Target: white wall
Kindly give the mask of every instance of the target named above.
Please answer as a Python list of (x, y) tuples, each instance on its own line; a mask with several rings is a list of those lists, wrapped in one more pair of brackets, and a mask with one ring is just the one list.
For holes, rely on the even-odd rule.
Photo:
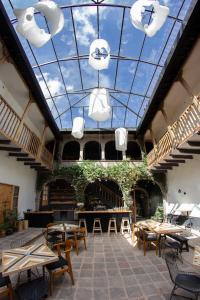
[(182, 204), (182, 208), (186, 204), (192, 204), (187, 207), (194, 205), (200, 205), (200, 156), (194, 154), (194, 158), (191, 160), (186, 160), (186, 164), (179, 164), (179, 167), (175, 167), (171, 170), (167, 172), (167, 179), (168, 191), (166, 200), (168, 204), (177, 204), (177, 210)]
[(35, 197), (36, 195), (35, 190), (36, 176), (36, 172), (29, 167), (24, 165), (23, 162), (18, 162), (17, 163), (16, 158), (9, 157), (7, 153), (5, 152), (0, 152), (0, 183), (15, 185), (20, 187), (19, 191), (18, 208), (19, 213), (23, 216), (23, 211), (27, 210), (28, 209), (35, 209)]

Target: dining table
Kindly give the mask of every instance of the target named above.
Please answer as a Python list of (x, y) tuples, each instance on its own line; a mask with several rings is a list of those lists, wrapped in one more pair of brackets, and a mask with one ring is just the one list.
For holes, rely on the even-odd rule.
[(161, 256), (161, 240), (163, 235), (172, 234), (178, 234), (183, 232), (184, 230), (184, 228), (180, 227), (180, 226), (165, 222), (162, 223), (154, 220), (152, 219), (146, 219), (148, 220), (144, 220), (136, 222), (135, 226), (139, 228), (140, 227), (141, 227), (157, 234), (158, 234), (159, 248), (159, 256)]
[(45, 244), (42, 243), (38, 244), (33, 244), (13, 249), (3, 250), (2, 255), (2, 276), (9, 276), (15, 273), (17, 273), (28, 270), (27, 271), (29, 280), (30, 278), (31, 270), (32, 268), (44, 266), (50, 263), (58, 261), (58, 256)]

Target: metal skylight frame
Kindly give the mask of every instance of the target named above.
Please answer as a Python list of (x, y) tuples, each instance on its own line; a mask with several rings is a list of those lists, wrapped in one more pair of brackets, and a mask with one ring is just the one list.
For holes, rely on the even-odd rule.
[[(158, 63), (150, 62), (142, 59), (142, 54), (146, 38), (146, 34), (144, 37), (138, 60), (131, 57), (121, 55), (121, 48), (126, 10), (130, 10), (130, 6), (125, 5), (108, 3), (104, 0), (91, 0), (91, 3), (87, 3), (67, 5), (61, 5), (60, 7), (64, 10), (70, 10), (74, 40), (75, 40), (76, 56), (67, 57), (59, 60), (53, 38), (51, 41), (52, 46), (56, 60), (47, 61), (44, 63), (39, 63), (29, 43), (28, 45), (36, 63), (33, 67), (33, 69), (37, 68), (39, 70), (48, 92), (51, 97), (46, 100), (51, 100), (58, 115), (54, 120), (59, 120), (61, 129), (63, 128), (61, 118), (66, 112), (70, 111), (71, 119), (72, 124), (72, 108), (80, 108), (76, 106), (84, 99), (88, 97), (93, 88), (102, 87), (104, 86), (100, 86), (99, 71), (98, 72), (98, 76), (97, 85), (88, 89), (84, 88), (83, 81), (83, 76), (80, 61), (88, 59), (89, 55), (80, 55), (77, 40), (77, 34), (74, 20), (73, 9), (85, 7), (85, 8), (93, 6), (97, 8), (97, 35), (99, 39), (99, 30), (100, 26), (99, 15), (99, 7), (109, 7), (122, 9), (122, 17), (118, 51), (117, 55), (111, 54), (111, 60), (117, 60), (114, 81), (114, 89), (106, 88), (109, 90), (111, 98), (113, 98), (120, 106), (125, 108), (125, 112), (123, 126), (125, 127), (127, 115), (128, 111), (136, 116), (136, 127), (138, 124), (138, 120), (142, 118), (140, 114), (142, 108), (145, 100), (152, 98), (147, 96), (158, 67), (164, 69), (164, 66), (160, 64), (161, 59), (175, 26), (176, 22), (180, 22), (183, 26), (183, 20), (178, 18), (179, 15), (184, 5), (187, 0), (183, 0), (176, 17), (169, 15), (168, 18), (174, 20), (173, 24), (166, 40), (159, 58)], [(54, 96), (52, 95), (42, 71), (41, 67), (50, 65), (56, 63), (59, 69), (65, 91), (64, 93)], [(78, 66), (82, 90), (68, 91), (65, 82), (62, 70), (60, 63), (68, 61), (78, 61)], [(132, 80), (130, 91), (125, 91), (116, 88), (117, 83), (119, 63), (122, 61), (132, 61), (136, 62), (136, 68)], [(155, 67), (154, 71), (145, 94), (133, 93), (132, 88), (135, 82), (138, 68), (140, 63), (144, 63)], [(129, 107), (129, 103), (131, 96), (139, 96), (143, 97), (139, 110), (136, 112), (131, 108)], [(54, 99), (66, 95), (68, 102), (68, 106), (60, 113)], [(82, 94), (82, 97), (72, 105), (70, 104), (69, 95)], [(128, 99), (127, 104), (123, 103), (119, 99), (115, 97), (115, 94), (128, 94)], [(114, 108), (119, 106), (113, 105), (111, 125), (112, 130), (113, 116)], [(8, 0), (8, 1), (13, 9), (12, 0)], [(17, 20), (12, 18), (11, 22), (14, 24)], [(83, 111), (83, 116), (85, 111), (84, 107), (80, 107)], [(151, 14), (151, 9), (146, 11)], [(48, 25), (45, 19), (47, 29)], [(98, 127), (99, 123), (97, 123)]]

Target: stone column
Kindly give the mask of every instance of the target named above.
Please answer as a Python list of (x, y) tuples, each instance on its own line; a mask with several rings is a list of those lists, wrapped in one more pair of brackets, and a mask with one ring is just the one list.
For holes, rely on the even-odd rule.
[(105, 160), (105, 144), (103, 144), (105, 143), (101, 144), (101, 160)]
[(79, 161), (82, 161), (83, 159), (84, 143), (82, 142), (80, 142), (80, 150)]

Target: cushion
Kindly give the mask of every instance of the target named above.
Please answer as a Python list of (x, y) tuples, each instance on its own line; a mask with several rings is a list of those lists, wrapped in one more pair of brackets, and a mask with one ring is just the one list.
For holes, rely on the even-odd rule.
[(47, 265), (46, 266), (47, 269), (51, 271), (52, 271), (54, 270), (68, 265), (66, 260), (61, 256), (59, 256), (59, 260), (55, 262), (51, 263)]

